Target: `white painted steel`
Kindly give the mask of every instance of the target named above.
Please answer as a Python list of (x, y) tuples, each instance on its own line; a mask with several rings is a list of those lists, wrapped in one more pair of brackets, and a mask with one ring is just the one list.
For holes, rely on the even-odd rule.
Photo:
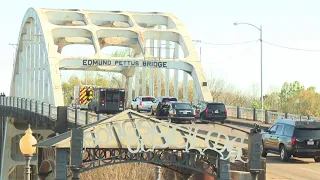
[[(178, 100), (179, 94), (178, 95), (179, 86), (179, 73), (178, 69), (174, 69), (174, 88), (173, 86), (174, 90), (174, 98), (175, 96)], [(175, 59), (179, 59), (180, 58), (179, 55), (180, 54), (179, 51), (179, 44), (177, 43), (175, 43), (174, 53), (174, 57)]]
[[(149, 68), (149, 96), (154, 96), (154, 68)], [(151, 39), (150, 42), (150, 48), (148, 48), (150, 52), (150, 56), (155, 57), (154, 54), (155, 56), (154, 50), (155, 52), (155, 46), (154, 39)]]
[[(134, 75), (136, 68), (110, 66), (106, 67), (97, 66), (91, 67), (79, 67), (71, 61), (67, 63), (65, 60), (76, 59), (111, 59), (101, 53), (101, 49), (109, 45), (120, 46), (125, 46), (134, 49), (134, 57), (127, 60), (133, 61), (145, 58), (146, 52), (146, 40), (162, 40), (167, 42), (167, 47), (169, 50), (169, 41), (180, 45), (176, 49), (182, 49), (182, 53), (178, 60), (179, 64), (172, 63), (176, 69), (186, 71), (185, 67), (191, 68), (188, 72), (194, 80), (197, 91), (195, 94), (198, 99), (211, 101), (212, 97), (208, 87), (201, 85), (206, 81), (202, 66), (200, 62), (190, 36), (180, 20), (173, 15), (168, 13), (147, 13), (75, 10), (43, 9), (39, 9), (29, 8), (23, 19), (19, 35), (18, 44), (19, 44), (15, 60), (15, 67), (12, 76), (10, 95), (30, 98), (59, 106), (64, 105), (63, 98), (60, 75), (60, 70), (64, 69), (93, 70), (101, 71), (118, 72), (130, 77)], [(95, 50), (95, 54), (87, 57), (68, 56), (61, 54), (62, 48), (73, 43), (88, 44), (92, 44)], [(146, 69), (142, 67), (142, 95), (146, 95), (146, 80), (145, 73)], [(166, 87), (165, 94), (169, 95), (168, 79), (169, 74), (166, 68)], [(170, 61), (170, 51), (167, 51), (165, 59), (160, 58), (158, 61)], [(166, 29), (154, 29), (159, 25), (167, 26)], [(153, 86), (150, 81), (150, 89), (152, 96), (154, 93)], [(107, 21), (115, 22), (113, 24), (105, 25)], [(19, 87), (23, 87), (23, 91), (14, 90)], [(19, 80), (19, 73), (20, 71), (23, 79)], [(179, 67), (183, 61), (187, 64)], [(40, 44), (39, 51), (37, 48), (39, 42)], [(22, 67), (18, 68), (20, 62)], [(177, 95), (177, 90), (175, 90), (175, 95)], [(128, 58), (119, 58), (122, 60)], [(132, 84), (126, 88), (132, 87)], [(127, 38), (124, 40), (120, 37)]]
[[(162, 69), (157, 69), (157, 76), (156, 74), (157, 78), (157, 97), (160, 97), (161, 95), (161, 88), (162, 84), (161, 81), (162, 73)], [(157, 53), (158, 59), (162, 59), (161, 54), (162, 56), (161, 41), (162, 40), (158, 40), (157, 43), (157, 51), (158, 51)], [(158, 28), (160, 29), (161, 27), (159, 26)]]
[(140, 79), (140, 69), (141, 68), (137, 67), (135, 69), (135, 97), (138, 97), (140, 95), (140, 91), (141, 87), (140, 86), (140, 81), (139, 83)]
[[(168, 68), (166, 68), (165, 71), (165, 80), (166, 78), (165, 83), (165, 96), (170, 96), (169, 92), (170, 86), (170, 72)], [(166, 41), (166, 58), (169, 59), (170, 57), (170, 42), (168, 41)]]

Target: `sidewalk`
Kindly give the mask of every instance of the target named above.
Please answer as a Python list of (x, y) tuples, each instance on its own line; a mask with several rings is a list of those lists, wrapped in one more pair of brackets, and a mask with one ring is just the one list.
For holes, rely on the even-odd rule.
[(283, 177), (278, 175), (272, 174), (274, 173), (267, 172), (266, 176), (266, 180), (290, 180), (290, 178)]
[(243, 119), (239, 119), (231, 117), (228, 117), (227, 121), (226, 122), (230, 124), (233, 124), (241, 126), (242, 125), (244, 126), (249, 125), (253, 126), (255, 124), (259, 125), (262, 128), (268, 128), (273, 124), (266, 124), (263, 122), (259, 121), (247, 120)]

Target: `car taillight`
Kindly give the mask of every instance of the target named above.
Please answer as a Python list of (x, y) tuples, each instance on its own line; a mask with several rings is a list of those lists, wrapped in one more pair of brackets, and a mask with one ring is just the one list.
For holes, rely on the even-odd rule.
[(293, 146), (296, 145), (296, 137), (292, 137), (292, 142), (291, 143)]
[(142, 106), (142, 101), (140, 101), (140, 106)]
[(100, 102), (105, 103), (105, 101), (103, 100)]
[(123, 101), (120, 101), (120, 104), (123, 104)]
[(205, 113), (206, 114), (208, 114), (209, 113), (208, 108), (206, 108)]
[(225, 110), (225, 113), (227, 116), (228, 112), (227, 107)]
[(196, 111), (197, 110), (193, 109), (193, 115), (196, 115)]

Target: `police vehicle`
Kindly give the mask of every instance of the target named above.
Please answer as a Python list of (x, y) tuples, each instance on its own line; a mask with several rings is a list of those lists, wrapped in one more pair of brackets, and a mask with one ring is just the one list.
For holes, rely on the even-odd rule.
[(125, 110), (125, 91), (124, 89), (110, 88), (94, 88), (93, 91), (93, 98), (90, 102), (88, 106), (88, 110), (94, 112), (98, 114), (100, 113), (111, 114), (115, 114), (121, 112)]

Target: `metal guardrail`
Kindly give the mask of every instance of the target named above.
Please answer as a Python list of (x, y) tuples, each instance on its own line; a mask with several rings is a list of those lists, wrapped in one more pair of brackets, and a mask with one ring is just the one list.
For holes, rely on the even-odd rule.
[(284, 118), (289, 119), (293, 119), (310, 120), (314, 120), (319, 121), (320, 117), (309, 116), (305, 116), (296, 114), (287, 113), (279, 112), (275, 112), (267, 110), (264, 110), (263, 115), (263, 117), (261, 117), (261, 109), (250, 108), (246, 108), (237, 106), (227, 106), (228, 111), (228, 115), (229, 117), (233, 117), (239, 119), (258, 121), (264, 122), (268, 124), (273, 123), (278, 119)]
[[(51, 120), (56, 121), (58, 112), (57, 111), (57, 107), (51, 104), (49, 104), (42, 102), (37, 101), (30, 99), (14, 97), (0, 97), (0, 106), (4, 106), (15, 107), (20, 109), (29, 111), (45, 116), (49, 117)], [(71, 122), (75, 122), (77, 118), (77, 124), (82, 125), (84, 125), (92, 123), (97, 121), (100, 119), (104, 119), (108, 117), (100, 114), (99, 116), (97, 114), (85, 111), (73, 109), (74, 108), (68, 108), (68, 121)]]
[[(265, 110), (261, 118), (261, 109), (238, 107), (240, 106), (227, 106), (228, 110), (228, 116), (240, 119), (244, 119), (248, 120), (259, 121), (267, 123), (274, 123), (276, 119), (283, 118), (291, 119), (312, 120), (320, 120), (320, 117), (307, 116), (303, 116), (295, 114), (286, 113), (280, 112), (276, 112)], [(24, 110), (30, 111), (41, 115), (46, 116), (53, 120), (57, 120), (57, 107), (53, 105), (42, 102), (37, 101), (30, 99), (14, 97), (0, 97), (0, 105), (3, 106), (15, 107)], [(98, 115), (94, 113), (89, 112), (76, 109), (69, 107), (68, 110), (68, 118), (69, 122), (76, 122), (80, 125), (84, 125), (92, 123), (109, 117), (101, 114)]]

